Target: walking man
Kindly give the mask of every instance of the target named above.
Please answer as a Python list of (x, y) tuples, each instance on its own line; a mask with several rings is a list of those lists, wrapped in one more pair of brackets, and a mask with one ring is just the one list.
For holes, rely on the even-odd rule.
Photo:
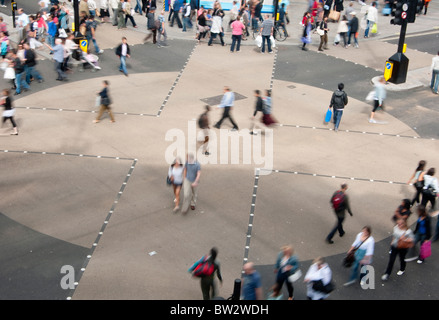
[(430, 87), (435, 94), (438, 94), (439, 78), (439, 52), (438, 50), (438, 55), (432, 59), (432, 63), (431, 68), (432, 76), (431, 83)]
[(261, 119), (257, 119), (256, 117), (258, 112), (261, 112), (263, 115), (264, 108), (264, 104), (260, 94), (260, 90), (255, 90), (254, 94), (256, 98), (256, 103), (254, 112), (252, 117), (251, 118), (252, 122), (250, 132), (248, 132), (252, 135), (256, 135), (255, 128), (258, 127), (263, 130), (263, 126), (261, 124)]
[(46, 43), (44, 43), (53, 53), (53, 57), (55, 64), (55, 69), (58, 75), (57, 79), (55, 80), (60, 81), (66, 81), (67, 77), (63, 69), (64, 57), (64, 47), (62, 43), (62, 39), (58, 38), (55, 41), (55, 45), (56, 46), (52, 47)]
[(197, 202), (197, 197), (198, 185), (201, 174), (201, 167), (198, 161), (196, 161), (194, 155), (190, 153), (187, 156), (187, 161), (185, 165), (183, 175), (184, 179), (183, 184), (183, 203), (181, 212), (184, 214), (187, 213), (190, 204), (191, 210), (195, 210), (196, 200)]
[(263, 300), (262, 293), (262, 288), (261, 277), (258, 271), (254, 269), (254, 264), (251, 262), (247, 262), (243, 267), (244, 273), (242, 291), (242, 300)]
[(222, 117), (215, 125), (214, 127), (218, 129), (220, 129), (220, 127), (223, 121), (227, 118), (230, 120), (233, 126), (232, 131), (236, 131), (238, 130), (238, 126), (235, 122), (231, 116), (230, 112), (234, 104), (234, 94), (228, 86), (224, 86), (224, 94), (220, 104), (217, 108), (222, 108), (224, 109)]
[(148, 13), (146, 14), (147, 18), (147, 29), (151, 32), (144, 38), (144, 42), (147, 42), (152, 36), (153, 38), (153, 44), (156, 44), (157, 27), (155, 17), (155, 9), (157, 8), (150, 8)]
[(104, 52), (102, 49), (100, 49), (96, 41), (95, 34), (97, 26), (97, 24), (95, 20), (94, 21), (94, 16), (90, 15), (86, 23), (86, 38), (89, 46), (90, 46), (90, 42), (92, 42), (94, 46), (95, 50), (97, 54), (100, 54)]
[(211, 110), (209, 105), (205, 105), (205, 112), (201, 114), (198, 121), (198, 125), (200, 129), (201, 129), (203, 133), (203, 138), (199, 141), (203, 141), (202, 143), (203, 147), (203, 151), (202, 153), (207, 156), (211, 154), (208, 152), (209, 136), (210, 124), (208, 114), (210, 110)]
[(37, 64), (36, 60), (36, 56), (34, 52), (30, 47), (30, 46), (26, 41), (23, 46), (25, 51), (24, 56), (25, 58), (24, 63), (24, 67), (26, 74), (26, 82), (29, 86), (31, 82), (31, 77), (37, 80), (38, 80), (39, 83), (43, 82), (43, 78), (40, 74), (35, 68), (36, 64)]
[(343, 91), (344, 87), (344, 83), (339, 83), (338, 86), (338, 90), (335, 91), (332, 96), (329, 108), (333, 108), (333, 113), (334, 131), (337, 132), (338, 130), (341, 119), (345, 105), (347, 105), (348, 101), (348, 99), (347, 94)]
[(330, 201), (332, 205), (337, 218), (337, 224), (327, 236), (326, 241), (330, 244), (335, 243), (331, 240), (337, 231), (338, 231), (341, 238), (345, 234), (342, 224), (345, 218), (346, 209), (351, 216), (353, 216), (352, 212), (350, 208), (348, 196), (347, 196), (346, 192), (348, 188), (348, 184), (342, 184), (341, 189), (335, 192), (332, 197)]
[(128, 44), (127, 43), (127, 38), (125, 37), (122, 38), (122, 43), (118, 46), (116, 50), (116, 54), (120, 59), (121, 65), (120, 63), (119, 71), (124, 73), (125, 76), (128, 76), (128, 74), (126, 66), (126, 58), (130, 58), (130, 48)]

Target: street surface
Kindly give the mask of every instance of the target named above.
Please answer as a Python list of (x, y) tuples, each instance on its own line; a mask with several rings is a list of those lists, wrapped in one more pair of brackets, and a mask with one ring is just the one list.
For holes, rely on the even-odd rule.
[[(385, 61), (396, 52), (399, 27), (389, 24), (390, 17), (379, 15), (378, 34), (367, 39), (359, 37), (360, 49), (333, 46), (337, 23), (330, 23), (329, 50), (318, 52), (319, 37), (315, 34), (308, 52), (300, 50), (301, 20), (308, 1), (292, 1), (288, 9), (291, 23), (287, 26), (290, 38), (276, 46), (274, 54), (260, 54), (251, 37), (242, 43), (241, 52), (230, 53), (231, 31), (226, 29), (226, 47), (216, 42), (208, 47), (206, 38), (197, 45), (194, 29), (184, 33), (176, 27), (167, 26), (169, 47), (160, 48), (143, 40), (146, 34), (146, 17), (135, 14), (138, 30), (130, 26), (121, 32), (108, 23), (98, 25), (96, 38), (104, 53), (99, 56), (100, 71), (74, 69), (67, 82), (57, 81), (51, 56), (46, 48), (37, 51), (39, 58), (37, 66), (45, 81), (31, 84), (31, 90), (13, 98), (20, 135), (10, 136), (8, 122), (3, 126), (0, 136), (0, 161), (2, 165), (0, 193), (0, 300), (23, 299), (76, 300), (119, 299), (194, 300), (202, 298), (199, 282), (191, 277), (187, 269), (214, 246), (218, 248), (224, 284), (219, 288), (219, 296), (227, 299), (232, 294), (234, 280), (241, 277), (242, 264), (252, 260), (262, 277), (264, 298), (275, 281), (273, 269), (280, 246), (293, 244), (304, 274), (315, 257), (323, 256), (331, 267), (336, 289), (330, 296), (330, 300), (439, 300), (437, 276), (439, 272), (438, 243), (432, 243), (432, 255), (424, 264), (408, 263), (405, 275), (397, 276), (399, 260), (395, 264), (390, 280), (382, 283), (381, 276), (387, 265), (393, 214), (403, 198), (413, 198), (414, 187), (406, 184), (420, 159), (427, 160), (427, 167), (439, 167), (438, 97), (429, 90), (431, 60), (438, 50), (439, 3), (431, 1), (427, 16), (421, 15), (407, 30), (407, 55), (410, 60), (407, 82), (397, 86), (389, 84), (384, 110), (377, 112), (376, 119), (386, 124), (368, 123), (372, 105), (364, 99), (373, 88), (372, 80), (383, 74)], [(176, 140), (175, 132), (184, 134), (184, 145), (190, 145), (191, 130), (207, 102), (217, 104), (225, 85), (230, 86), (237, 96), (232, 114), (239, 126), (241, 139), (238, 164), (232, 163), (233, 151), (230, 139), (211, 144), (211, 157), (203, 159), (197, 206), (185, 215), (173, 212), (173, 192), (164, 181), (170, 164), (165, 161)], [(342, 258), (364, 225), (370, 225), (376, 242), (373, 266), (375, 273), (374, 288), (364, 290), (358, 285), (343, 287), (351, 272), (341, 266)], [(281, 125), (272, 132), (247, 138), (255, 103), (254, 89), (273, 89), (273, 114)], [(347, 183), (354, 217), (347, 216), (344, 225), (346, 235), (342, 238), (335, 236), (332, 246), (324, 240), (336, 221), (328, 199), (343, 183)], [(338, 133), (323, 121), (332, 93), (342, 81), (349, 98)], [(99, 124), (92, 123), (96, 116), (95, 98), (103, 80), (108, 80), (116, 122), (111, 124), (106, 115)], [(119, 61), (114, 52), (125, 35), (131, 47), (127, 78), (118, 71)], [(249, 163), (245, 162), (245, 144), (260, 140), (263, 145), (262, 162), (253, 154)], [(306, 287), (301, 278), (295, 285), (294, 299), (306, 300)], [(66, 267), (74, 273), (74, 288), (62, 285)], [(37, 1), (16, 1), (28, 13), (35, 12)], [(12, 31), (10, 8), (1, 8), (0, 13)], [(222, 112), (213, 107), (209, 117), (212, 124), (220, 118)], [(414, 227), (416, 207), (408, 222)], [(361, 5), (355, 1), (354, 8), (361, 13)], [(221, 129), (232, 129), (226, 120)], [(8, 89), (9, 83), (1, 79), (2, 86)], [(11, 40), (17, 39), (17, 32), (11, 32)], [(221, 131), (212, 129), (219, 139)], [(226, 163), (219, 163), (225, 153)]]

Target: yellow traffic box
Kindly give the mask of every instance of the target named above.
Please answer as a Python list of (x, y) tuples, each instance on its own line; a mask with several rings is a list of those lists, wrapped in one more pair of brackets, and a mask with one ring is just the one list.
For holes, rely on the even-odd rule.
[(88, 47), (88, 41), (84, 39), (80, 39), (82, 40), (79, 40), (79, 44), (80, 48), (83, 52), (87, 53)]
[(392, 76), (393, 68), (393, 63), (389, 61), (386, 61), (384, 73), (384, 78), (387, 82)]

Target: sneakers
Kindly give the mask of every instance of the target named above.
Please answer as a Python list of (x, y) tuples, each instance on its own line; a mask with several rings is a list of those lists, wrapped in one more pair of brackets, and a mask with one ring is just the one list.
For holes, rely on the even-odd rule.
[(397, 273), (398, 276), (400, 276), (404, 274), (406, 272), (404, 271), (399, 270)]
[(99, 52), (96, 53), (101, 54), (105, 51), (101, 49)]
[(387, 281), (389, 277), (389, 275), (388, 274), (384, 274), (381, 278), (383, 281)]
[(419, 259), (417, 261), (418, 264), (422, 264), (424, 261)]
[(376, 123), (376, 120), (375, 120), (371, 118), (370, 120), (369, 118), (369, 123)]
[(355, 283), (355, 280), (354, 280), (347, 282), (342, 285), (346, 287), (351, 285)]

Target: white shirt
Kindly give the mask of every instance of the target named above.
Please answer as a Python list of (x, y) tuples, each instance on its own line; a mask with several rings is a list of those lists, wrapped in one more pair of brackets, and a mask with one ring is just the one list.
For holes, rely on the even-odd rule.
[(126, 56), (127, 54), (127, 46), (126, 44), (122, 44), (121, 51), (122, 56)]
[(371, 6), (368, 8), (367, 15), (367, 20), (368, 20), (372, 22), (377, 22), (378, 18), (378, 11), (377, 11), (376, 7)]
[(222, 30), (222, 18), (219, 16), (216, 15), (212, 17), (212, 20), (211, 33), (219, 34)]
[(427, 188), (431, 185), (433, 188), (435, 192), (439, 192), (439, 188), (438, 181), (436, 177), (425, 174), (423, 177), (424, 181), (424, 189), (429, 189)]
[(436, 56), (432, 59), (431, 71), (432, 70), (434, 70), (439, 71), (439, 55), (438, 55)]
[[(359, 249), (364, 250), (366, 250), (366, 252), (365, 256), (373, 256), (374, 250), (374, 246), (375, 242), (373, 237), (372, 236), (368, 236), (370, 237), (364, 242), (363, 242), (359, 248)], [(359, 244), (360, 246), (362, 233), (361, 231), (356, 237), (356, 238), (352, 246), (356, 248)]]
[(234, 93), (231, 91), (229, 91), (224, 94), (221, 102), (219, 106), (220, 108), (227, 107), (232, 107), (234, 103)]
[(96, 7), (96, 2), (93, 0), (88, 0), (88, 6), (89, 10), (96, 10), (97, 6)]
[(332, 272), (328, 265), (325, 262), (322, 267), (319, 269), (317, 264), (315, 263), (310, 266), (307, 272), (304, 279), (311, 281), (307, 283), (307, 296), (313, 300), (318, 300), (326, 298), (330, 295), (319, 291), (313, 290), (312, 285), (313, 285), (312, 281), (322, 280), (323, 285), (326, 285), (331, 282), (332, 278)]
[(118, 5), (119, 1), (117, 0), (109, 0), (111, 7), (114, 9), (118, 8)]

